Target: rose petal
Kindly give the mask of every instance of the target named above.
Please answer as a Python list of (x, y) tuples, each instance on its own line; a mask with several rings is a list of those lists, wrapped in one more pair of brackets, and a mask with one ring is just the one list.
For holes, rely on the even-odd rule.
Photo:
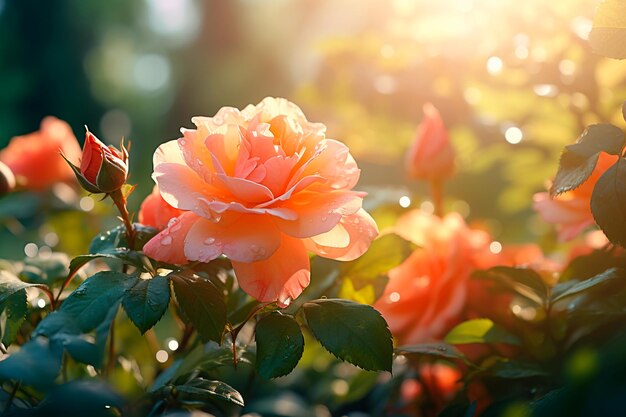
[(187, 259), (207, 262), (222, 254), (226, 255), (231, 261), (248, 262), (260, 261), (269, 257), (277, 250), (280, 244), (280, 232), (269, 217), (263, 215), (235, 214), (228, 213), (217, 224), (203, 218), (196, 222), (190, 231), (185, 241), (185, 254)]
[(172, 163), (182, 165), (186, 164), (181, 151), (178, 144), (178, 140), (171, 140), (160, 145), (156, 150), (153, 156), (153, 167), (157, 167), (159, 164), (166, 163)]
[(161, 163), (154, 168), (153, 178), (159, 187), (162, 196), (167, 203), (176, 208), (183, 210), (192, 210), (198, 205), (198, 198), (204, 195), (208, 195), (215, 194), (215, 191), (197, 175), (197, 173), (187, 166), (174, 163)]
[(216, 174), (216, 179), (237, 199), (245, 203), (260, 203), (265, 202), (274, 198), (272, 193), (266, 186), (241, 178), (232, 177), (222, 174)]
[(194, 213), (190, 212), (186, 212), (169, 223), (169, 226), (154, 237), (144, 245), (143, 252), (148, 256), (158, 261), (174, 264), (184, 264), (188, 262), (184, 252), (185, 239), (190, 229), (200, 218)]
[(247, 293), (256, 299), (262, 302), (278, 301), (281, 307), (286, 307), (307, 287), (310, 281), (310, 269), (308, 256), (303, 244), (300, 240), (291, 238), (283, 234), (280, 246), (271, 257), (263, 261), (250, 263), (232, 262), (239, 285)]
[(361, 256), (369, 247), (372, 241), (379, 233), (376, 223), (373, 219), (362, 207), (357, 213), (343, 217), (337, 225), (328, 232), (305, 240), (305, 245), (308, 250), (315, 253), (320, 256), (341, 261), (351, 261)]

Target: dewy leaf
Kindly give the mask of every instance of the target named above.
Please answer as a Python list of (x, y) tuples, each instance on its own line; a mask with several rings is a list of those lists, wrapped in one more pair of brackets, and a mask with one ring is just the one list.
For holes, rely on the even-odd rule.
[(177, 391), (176, 400), (187, 405), (203, 405), (207, 402), (213, 402), (216, 400), (222, 400), (244, 407), (244, 400), (239, 392), (229, 385), (221, 381), (208, 380), (198, 377), (184, 385), (177, 385), (173, 387)]
[(19, 273), (20, 278), (29, 282), (50, 285), (56, 281), (63, 280), (68, 276), (68, 263), (69, 259), (67, 255), (60, 253), (52, 253), (49, 257), (43, 258), (39, 257), (29, 258), (25, 258), (23, 268)]
[(553, 196), (575, 189), (588, 179), (595, 167), (601, 151), (614, 155), (620, 155), (624, 146), (624, 136), (622, 131), (615, 126), (608, 124), (597, 124), (588, 126), (579, 138), (576, 143), (566, 146), (559, 163), (559, 167), (553, 184), (549, 193)]
[[(126, 237), (126, 229), (122, 224), (112, 229), (97, 235), (92, 241), (90, 245), (89, 254), (108, 253), (118, 248), (128, 248)], [(157, 229), (137, 223), (133, 223), (136, 233), (136, 249), (139, 250), (159, 231)]]
[(261, 319), (256, 326), (255, 336), (257, 347), (257, 354), (256, 369), (263, 378), (267, 379), (279, 377), (290, 373), (295, 367), (301, 358), (304, 348), (304, 339), (299, 326), (295, 320), (288, 316), (277, 313), (272, 313)]
[(169, 304), (170, 294), (169, 277), (159, 275), (149, 279), (139, 279), (136, 284), (125, 293), (122, 302), (124, 309), (131, 320), (143, 334), (157, 323), (166, 311)]
[(144, 260), (145, 256), (137, 252), (122, 248), (116, 248), (107, 251), (106, 253), (100, 253), (77, 256), (71, 260), (70, 264), (69, 273), (72, 274), (76, 273), (80, 268), (92, 260), (104, 258), (107, 259), (116, 259), (128, 264), (141, 268), (144, 264)]
[(568, 281), (567, 285), (563, 291), (559, 291), (559, 284), (555, 289), (555, 294), (552, 300), (553, 303), (592, 289), (608, 284), (616, 280), (620, 280), (622, 281), (626, 279), (626, 274), (624, 270), (620, 268), (611, 268), (591, 278), (590, 278), (572, 285)]
[(626, 58), (626, 3), (622, 0), (606, 0), (599, 5), (593, 21), (593, 27), (589, 37), (589, 42), (596, 53), (611, 58), (618, 59), (622, 59)]
[(75, 291), (71, 293), (63, 303), (62, 307), (62, 311), (76, 318), (81, 331), (85, 332), (93, 329), (103, 322), (109, 312), (109, 309), (121, 299), (127, 289), (131, 287), (137, 282), (138, 278), (121, 273), (112, 271), (103, 271), (95, 274), (80, 285)]
[(463, 322), (453, 328), (446, 336), (444, 340), (448, 343), (454, 345), (459, 344), (482, 343), (505, 343), (519, 346), (521, 342), (519, 338), (493, 323), (492, 320), (484, 319), (475, 319)]
[(173, 273), (171, 276), (176, 299), (185, 319), (195, 327), (203, 341), (207, 341), (212, 340), (220, 343), (227, 320), (227, 310), (224, 298), (224, 294), (217, 289), (210, 281), (199, 277), (181, 273)]
[(595, 221), (607, 237), (613, 244), (617, 244), (623, 246), (626, 244), (626, 159), (620, 157), (616, 164), (612, 166), (600, 177), (595, 186), (591, 198), (591, 210)]
[(385, 321), (377, 310), (368, 305), (359, 304), (351, 301), (339, 299), (320, 299), (304, 303), (303, 308), (308, 325), (316, 339), (331, 353), (341, 359), (367, 370), (380, 370), (391, 371), (393, 348), (391, 334)]

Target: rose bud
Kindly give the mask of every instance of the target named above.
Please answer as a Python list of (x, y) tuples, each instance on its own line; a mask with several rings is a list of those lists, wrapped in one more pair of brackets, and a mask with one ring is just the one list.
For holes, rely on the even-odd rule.
[(128, 152), (122, 143), (121, 147), (121, 151), (112, 146), (107, 146), (103, 143), (94, 135), (87, 130), (80, 167), (74, 165), (65, 158), (72, 168), (81, 186), (88, 191), (94, 193), (111, 193), (121, 188), (126, 181), (128, 174)]
[(0, 162), (0, 197), (10, 192), (14, 189), (16, 184), (16, 180), (14, 175), (10, 168), (4, 163)]
[(450, 142), (447, 130), (438, 110), (430, 103), (426, 103), (423, 107), (424, 119), (418, 128), (416, 136), (406, 156), (406, 168), (409, 178), (417, 180), (440, 181), (452, 174), (454, 170), (454, 165), (455, 153)]

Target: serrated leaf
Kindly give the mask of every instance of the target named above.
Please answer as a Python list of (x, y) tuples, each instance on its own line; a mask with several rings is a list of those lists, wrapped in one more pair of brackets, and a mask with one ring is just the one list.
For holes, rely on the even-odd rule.
[(54, 253), (46, 258), (37, 257), (25, 259), (23, 268), (19, 273), (20, 278), (29, 282), (50, 285), (55, 282), (66, 278), (69, 272), (67, 264), (69, 259), (67, 255), (59, 253)]
[[(617, 280), (622, 280), (626, 279), (626, 275), (624, 270), (620, 268), (611, 268), (593, 277), (580, 282), (571, 284), (568, 282), (566, 286), (562, 284), (555, 287), (554, 295), (552, 299), (552, 304), (570, 297), (611, 283)], [(564, 288), (562, 292), (560, 288)]]
[(472, 274), (472, 278), (487, 279), (507, 288), (541, 306), (545, 304), (547, 300), (549, 291), (546, 285), (539, 274), (533, 270), (528, 268), (521, 268), (498, 266), (482, 271), (476, 271)]
[(124, 248), (116, 248), (110, 250), (106, 253), (98, 253), (78, 256), (72, 259), (70, 263), (69, 271), (70, 275), (75, 273), (86, 264), (92, 260), (101, 259), (116, 259), (128, 264), (141, 268), (144, 264), (144, 260), (145, 256), (138, 252), (129, 250)]
[(161, 318), (167, 309), (170, 298), (169, 277), (159, 275), (149, 279), (139, 279), (135, 285), (125, 292), (122, 300), (122, 304), (128, 316), (141, 332), (142, 334), (154, 326)]
[(395, 354), (408, 356), (417, 355), (423, 355), (449, 359), (458, 359), (465, 360), (465, 355), (455, 347), (449, 344), (441, 342), (434, 342), (432, 343), (424, 343), (413, 345), (401, 346), (395, 350)]
[(591, 198), (591, 210), (595, 221), (610, 241), (614, 244), (624, 246), (626, 243), (626, 162), (625, 158), (619, 158), (616, 164), (612, 166), (600, 177), (595, 185)]
[(2, 336), (1, 341), (7, 346), (13, 343), (17, 336), (19, 329), (24, 321), (28, 310), (26, 292), (22, 290), (14, 293), (10, 296), (2, 303), (0, 305), (0, 311), (3, 311), (0, 315), (0, 332)]
[(183, 314), (183, 318), (194, 326), (203, 341), (213, 340), (219, 343), (225, 328), (227, 320), (227, 310), (224, 298), (224, 294), (217, 289), (210, 281), (202, 278), (181, 273), (172, 273), (171, 279), (178, 304)]
[(560, 274), (559, 281), (561, 283), (572, 280), (581, 281), (592, 277), (601, 273), (610, 268), (619, 266), (626, 267), (626, 262), (609, 251), (599, 250), (595, 250), (588, 254), (577, 257), (570, 261), (564, 271)]
[(463, 322), (453, 328), (445, 337), (445, 342), (453, 345), (460, 344), (483, 343), (503, 343), (515, 345), (521, 345), (520, 339), (494, 323), (488, 319), (480, 318), (482, 319), (475, 319)]
[(371, 306), (340, 299), (321, 299), (308, 302), (303, 305), (303, 309), (308, 325), (316, 339), (331, 353), (341, 359), (367, 370), (380, 370), (391, 371), (393, 348), (391, 334), (385, 321), (380, 314)]
[(174, 386), (180, 394), (177, 397), (178, 400), (198, 400), (202, 401), (220, 399), (244, 407), (244, 401), (240, 393), (232, 387), (224, 382), (213, 380), (209, 380), (199, 377), (197, 377), (183, 385)]
[(14, 275), (7, 271), (0, 271), (0, 304), (5, 302), (9, 297), (18, 291), (22, 290), (29, 287), (35, 286), (36, 284), (27, 283), (22, 281)]
[(589, 41), (594, 51), (599, 54), (611, 58), (618, 59), (622, 59), (626, 58), (626, 5), (623, 0), (606, 0), (599, 4), (593, 22), (592, 30), (589, 36)]
[(86, 332), (95, 328), (104, 321), (111, 307), (119, 302), (127, 289), (136, 284), (138, 278), (127, 275), (123, 273), (111, 271), (101, 271), (89, 278), (67, 297), (63, 303), (62, 307), (62, 311), (76, 318), (79, 327), (82, 332)]
[[(92, 241), (90, 245), (89, 252), (91, 254), (96, 254), (109, 253), (119, 248), (128, 248), (126, 233), (126, 229), (122, 224), (112, 229), (104, 232), (96, 236)], [(134, 222), (133, 226), (136, 232), (135, 241), (135, 249), (139, 250), (153, 237), (158, 233), (157, 229)]]
[(298, 363), (304, 350), (304, 338), (297, 322), (289, 316), (283, 315), (276, 313), (272, 313), (261, 319), (256, 325), (255, 338), (257, 346), (257, 355), (256, 368), (258, 372), (263, 378), (268, 379), (279, 377), (290, 373)]
[(555, 196), (571, 190), (575, 189), (588, 179), (592, 173), (597, 163), (601, 150), (612, 155), (620, 155), (624, 146), (624, 136), (622, 131), (615, 126), (608, 124), (596, 124), (588, 126), (579, 138), (576, 143), (566, 146), (559, 163), (559, 168), (550, 191), (551, 196)]

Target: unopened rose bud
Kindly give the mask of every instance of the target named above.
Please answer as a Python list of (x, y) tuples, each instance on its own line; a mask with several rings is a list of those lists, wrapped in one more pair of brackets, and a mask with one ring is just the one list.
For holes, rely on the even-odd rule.
[(103, 143), (94, 135), (87, 130), (80, 167), (74, 165), (68, 161), (82, 187), (88, 191), (94, 193), (110, 193), (120, 189), (126, 181), (128, 174), (128, 164), (127, 166), (128, 153), (122, 144), (121, 151), (112, 146), (107, 146)]
[(0, 162), (0, 197), (10, 192), (15, 188), (16, 182), (15, 177), (13, 173), (9, 167), (5, 163)]
[(426, 103), (423, 108), (424, 115), (424, 119), (418, 128), (416, 136), (406, 156), (406, 167), (409, 177), (417, 180), (440, 181), (453, 174), (455, 154), (450, 142), (447, 130), (441, 117), (438, 110), (431, 103)]

